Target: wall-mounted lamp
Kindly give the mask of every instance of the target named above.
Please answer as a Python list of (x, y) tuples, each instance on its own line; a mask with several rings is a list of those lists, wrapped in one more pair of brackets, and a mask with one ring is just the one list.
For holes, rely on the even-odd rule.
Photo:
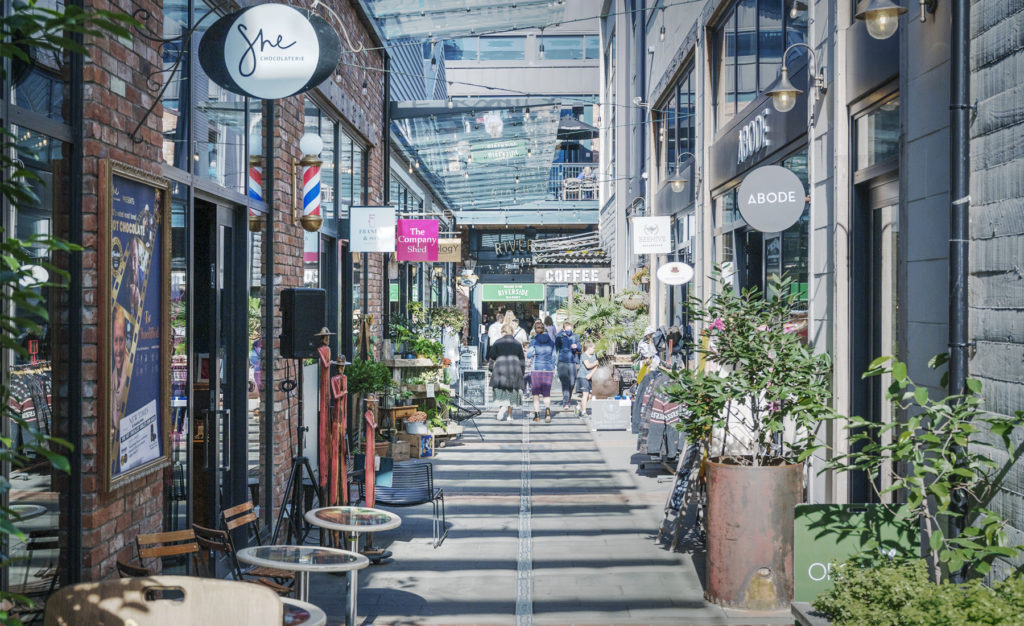
[[(317, 133), (306, 133), (300, 140), (299, 147), (303, 157), (298, 161), (292, 160), (293, 224), (296, 220), (308, 232), (315, 232), (319, 230), (323, 222), (321, 207), (322, 203), (321, 191), (320, 170), (323, 162), (317, 157), (323, 151), (323, 140)], [(301, 211), (295, 208), (294, 203), (298, 197), (296, 179), (296, 167), (302, 167), (302, 196)]]
[[(865, 22), (869, 35), (876, 39), (883, 40), (892, 36), (898, 28), (900, 15), (907, 13), (907, 9), (895, 3), (891, 0), (871, 0), (864, 9), (856, 13), (855, 18)], [(920, 0), (921, 10), (921, 22), (925, 21), (925, 11), (930, 7), (930, 11), (934, 12), (938, 0)]]
[(786, 64), (786, 59), (790, 51), (797, 47), (803, 47), (807, 49), (809, 56), (808, 76), (814, 76), (814, 97), (817, 102), (827, 91), (825, 84), (825, 68), (821, 67), (815, 75), (815, 55), (813, 50), (806, 44), (799, 42), (789, 46), (784, 53), (779, 78), (773, 88), (766, 93), (771, 96), (774, 108), (780, 112), (788, 112), (795, 107), (796, 99), (803, 91), (792, 84), (788, 76), (788, 68)]
[(692, 160), (695, 160), (695, 155), (691, 152), (685, 151), (677, 155), (675, 171), (672, 177), (669, 178), (668, 182), (673, 192), (682, 192), (685, 188), (689, 180), (683, 172), (681, 166), (681, 159), (688, 154)]

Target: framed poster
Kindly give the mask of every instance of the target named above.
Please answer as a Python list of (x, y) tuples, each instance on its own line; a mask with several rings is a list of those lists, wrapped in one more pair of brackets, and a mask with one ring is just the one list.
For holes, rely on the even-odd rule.
[(169, 184), (167, 180), (115, 161), (106, 160), (104, 170), (103, 210), (105, 214), (100, 237), (100, 272), (101, 386), (99, 394), (100, 435), (103, 442), (101, 461), (105, 468), (106, 489), (113, 489), (131, 479), (157, 470), (170, 463), (169, 427), (170, 393), (170, 267)]

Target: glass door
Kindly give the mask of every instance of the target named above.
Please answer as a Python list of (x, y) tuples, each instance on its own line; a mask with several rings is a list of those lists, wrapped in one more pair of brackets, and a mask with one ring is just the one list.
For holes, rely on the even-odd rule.
[(195, 312), (193, 319), (195, 376), (194, 381), (195, 396), (194, 481), (193, 518), (197, 524), (214, 528), (219, 526), (220, 511), (248, 499), (247, 474), (247, 411), (248, 359), (246, 269), (246, 230), (237, 223), (241, 211), (196, 199), (195, 205), (196, 236), (194, 272)]

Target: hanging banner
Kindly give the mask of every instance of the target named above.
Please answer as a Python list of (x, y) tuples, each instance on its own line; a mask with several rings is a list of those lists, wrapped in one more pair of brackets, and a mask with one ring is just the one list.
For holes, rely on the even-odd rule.
[(653, 217), (632, 217), (633, 237), (633, 254), (663, 254), (671, 252), (671, 218), (667, 216), (657, 216)]
[(438, 262), (444, 262), (459, 263), (462, 259), (462, 241), (458, 238), (451, 238), (449, 239), (439, 239), (439, 245)]
[(352, 206), (350, 212), (351, 225), (350, 236), (350, 248), (352, 252), (394, 252), (396, 248), (395, 230), (396, 226), (396, 216), (394, 207), (386, 206)]
[(205, 72), (216, 84), (234, 93), (264, 99), (279, 99), (307, 91), (323, 82), (334, 70), (340, 59), (340, 41), (337, 34), (324, 18), (312, 12), (281, 4), (268, 3), (254, 6), (227, 14), (212, 24), (200, 40), (198, 57)]
[(504, 302), (529, 301), (542, 301), (544, 298), (544, 286), (540, 284), (483, 284), (481, 301)]
[(397, 224), (397, 261), (432, 262), (438, 260), (439, 224), (437, 219), (398, 219)]
[(100, 397), (104, 449), (106, 486), (110, 489), (137, 475), (161, 468), (169, 461), (168, 428), (170, 345), (169, 185), (168, 181), (120, 163), (107, 161), (104, 198), (107, 222), (101, 257), (108, 260), (101, 285), (104, 343), (101, 371), (110, 373)]

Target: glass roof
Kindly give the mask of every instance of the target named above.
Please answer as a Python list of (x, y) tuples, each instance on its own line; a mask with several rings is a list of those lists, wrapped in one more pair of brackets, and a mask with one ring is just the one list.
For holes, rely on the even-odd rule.
[(461, 36), (544, 26), (561, 21), (565, 12), (565, 0), (366, 0), (369, 8), (386, 38), (421, 37), (444, 39)]
[[(530, 211), (536, 221), (536, 213), (552, 196), (553, 185), (560, 186), (561, 180), (551, 181), (552, 167), (562, 106), (560, 102), (550, 99), (506, 98), (470, 98), (453, 103), (426, 101), (396, 103), (392, 109), (395, 129), (409, 146), (415, 168), (425, 169), (439, 180), (454, 212)], [(546, 212), (579, 211), (580, 207), (592, 208), (592, 203), (581, 203), (579, 208), (572, 203), (547, 203)]]

